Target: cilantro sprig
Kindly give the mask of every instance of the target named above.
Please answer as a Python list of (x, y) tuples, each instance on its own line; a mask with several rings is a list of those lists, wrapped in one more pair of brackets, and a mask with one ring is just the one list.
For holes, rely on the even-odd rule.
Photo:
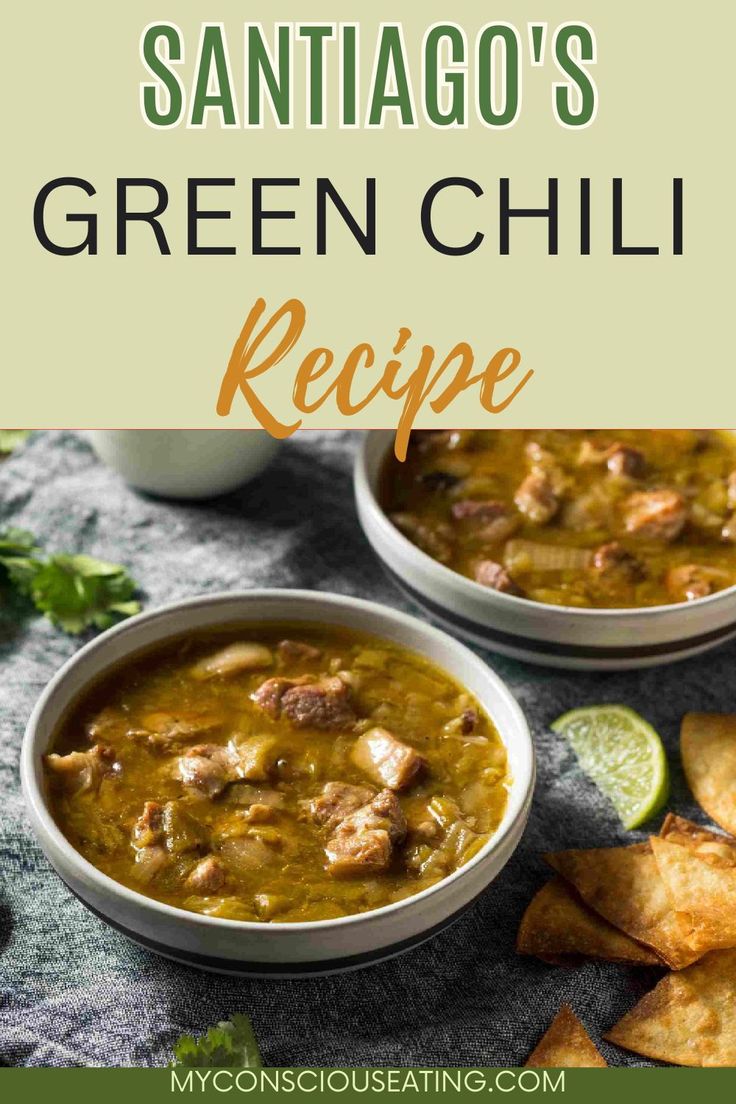
[(106, 629), (120, 619), (139, 612), (141, 604), (135, 599), (136, 585), (124, 567), (82, 555), (58, 554), (45, 557), (32, 534), (20, 529), (10, 529), (0, 532), (0, 586), (9, 586), (26, 598), (55, 625), (68, 633), (77, 635), (89, 628)]
[(259, 1049), (250, 1019), (246, 1015), (235, 1013), (230, 1020), (220, 1022), (199, 1039), (189, 1035), (182, 1036), (174, 1046), (174, 1061), (171, 1067), (261, 1068), (262, 1063)]
[(22, 444), (25, 442), (29, 435), (30, 431), (26, 430), (22, 430), (0, 429), (0, 456), (11, 453)]

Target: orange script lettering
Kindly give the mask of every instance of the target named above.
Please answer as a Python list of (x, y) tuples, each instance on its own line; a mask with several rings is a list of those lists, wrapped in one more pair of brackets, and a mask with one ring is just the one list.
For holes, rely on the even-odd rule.
[(392, 358), (380, 366), (373, 345), (361, 341), (348, 353), (342, 365), (335, 368), (335, 353), (328, 347), (315, 347), (301, 355), (294, 374), (289, 421), (281, 421), (252, 385), (289, 357), (303, 336), (307, 318), (306, 306), (296, 298), (287, 300), (279, 309), (267, 317), (265, 300), (258, 299), (251, 310), (233, 348), (222, 382), (216, 406), (218, 416), (227, 417), (239, 391), (260, 425), (276, 438), (285, 439), (302, 426), (304, 416), (319, 410), (331, 396), (339, 413), (349, 419), (382, 395), (399, 404), (394, 452), (400, 461), (405, 459), (410, 435), (423, 409), (428, 406), (434, 413), (447, 413), (459, 395), (477, 386), (480, 408), (493, 415), (505, 410), (533, 376), (532, 369), (521, 373), (521, 353), (513, 348), (500, 348), (480, 370), (474, 370), (476, 356), (470, 344), (460, 341), (438, 362), (434, 347), (424, 344), (413, 368), (407, 369), (401, 356), (412, 338), (411, 330), (402, 326), (392, 350)]

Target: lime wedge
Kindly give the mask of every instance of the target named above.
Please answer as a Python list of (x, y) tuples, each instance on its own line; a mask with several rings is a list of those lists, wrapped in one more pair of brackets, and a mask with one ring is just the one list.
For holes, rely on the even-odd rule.
[(659, 735), (640, 715), (628, 707), (617, 705), (603, 705), (579, 708), (565, 714), (552, 723), (552, 730), (566, 738), (574, 751), (582, 769), (612, 802), (625, 829), (634, 829), (655, 815), (666, 803), (669, 793), (669, 772), (665, 752)]

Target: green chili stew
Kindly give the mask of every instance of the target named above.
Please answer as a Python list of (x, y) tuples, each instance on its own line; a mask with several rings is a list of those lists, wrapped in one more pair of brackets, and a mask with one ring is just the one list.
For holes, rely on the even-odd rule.
[(298, 625), (241, 628), (237, 633), (192, 637), (140, 656), (92, 689), (63, 722), (45, 767), (52, 812), (71, 844), (96, 867), (121, 883), (171, 905), (217, 917), (278, 922), (312, 921), (354, 914), (406, 898), (445, 878), (477, 853), (503, 818), (509, 780), (505, 749), (493, 725), (477, 701), (445, 673), (402, 647), (346, 629)]
[(620, 608), (679, 603), (705, 597), (736, 583), (736, 436), (730, 431), (665, 430), (421, 431), (412, 435), (407, 461), (403, 465), (390, 456), (383, 470), (380, 494), (382, 506), (403, 534), (431, 557), (488, 588), (546, 603), (579, 607)]

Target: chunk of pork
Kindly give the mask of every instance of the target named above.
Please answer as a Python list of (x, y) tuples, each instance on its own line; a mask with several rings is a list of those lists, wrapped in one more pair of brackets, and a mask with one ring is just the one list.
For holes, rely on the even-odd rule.
[(679, 536), (687, 520), (687, 506), (683, 496), (673, 490), (665, 488), (657, 490), (638, 492), (629, 496), (623, 504), (623, 521), (627, 533), (642, 539), (671, 542)]
[(366, 875), (381, 873), (388, 868), (392, 860), (395, 846), (405, 838), (407, 830), (406, 820), (395, 794), (387, 789), (377, 794), (372, 800), (342, 820), (325, 849), (330, 873), (337, 876)]
[(340, 678), (333, 676), (314, 681), (307, 680), (269, 679), (258, 688), (251, 699), (273, 718), (277, 718), (283, 714), (296, 728), (311, 727), (326, 730), (337, 730), (351, 727), (357, 719), (352, 703), (352, 693), (350, 687)]
[(415, 748), (398, 740), (392, 733), (385, 729), (376, 727), (363, 733), (356, 742), (352, 754), (353, 762), (376, 782), (393, 790), (402, 790), (412, 784), (418, 774), (426, 765), (426, 761)]
[(484, 559), (477, 564), (474, 571), (475, 581), (482, 585), (500, 592), (523, 597), (523, 590), (516, 584), (507, 570), (501, 564), (489, 559)]
[(46, 766), (62, 781), (66, 789), (78, 792), (98, 791), (104, 777), (111, 773), (115, 767), (115, 754), (112, 748), (95, 745), (87, 751), (73, 751), (64, 755), (52, 753), (45, 757)]
[(543, 525), (550, 521), (558, 511), (560, 503), (549, 475), (545, 470), (539, 468), (532, 471), (522, 482), (519, 486), (514, 497), (515, 503), (520, 512), (535, 524)]
[(332, 831), (348, 816), (356, 811), (372, 799), (374, 791), (368, 787), (339, 782), (330, 782), (325, 785), (321, 794), (313, 799), (310, 805), (310, 812), (315, 823)]
[(221, 862), (214, 855), (208, 855), (197, 863), (186, 879), (186, 886), (196, 894), (207, 895), (215, 893), (222, 888), (226, 879), (226, 872)]
[(178, 776), (186, 786), (210, 798), (217, 796), (231, 783), (242, 780), (249, 781), (265, 781), (277, 760), (276, 739), (269, 735), (255, 735), (241, 740), (231, 740), (226, 746), (216, 745), (198, 745), (189, 749), (177, 762)]

